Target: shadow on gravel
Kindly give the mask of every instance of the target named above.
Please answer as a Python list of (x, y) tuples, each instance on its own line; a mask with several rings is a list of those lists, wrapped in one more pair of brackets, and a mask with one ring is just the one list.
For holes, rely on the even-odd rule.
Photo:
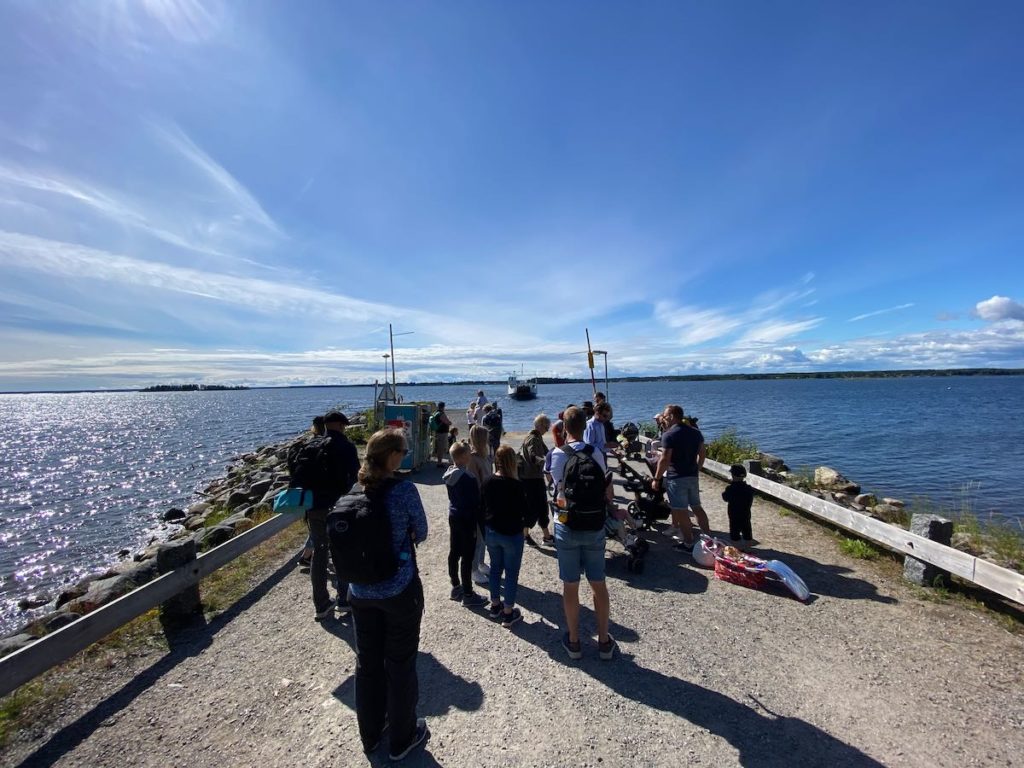
[(169, 651), (150, 667), (137, 673), (130, 681), (75, 720), (61, 728), (19, 764), (19, 768), (35, 768), (52, 766), (82, 743), (96, 729), (116, 722), (118, 713), (130, 705), (138, 696), (157, 683), (161, 677), (185, 660), (200, 653), (212, 644), (213, 635), (257, 602), (295, 569), (295, 558), (289, 558), (285, 563), (260, 583), (243, 598), (209, 622), (201, 619), (168, 637)]
[(570, 662), (557, 645), (553, 657), (570, 666), (575, 666), (619, 695), (686, 720), (728, 741), (738, 752), (739, 764), (751, 768), (790, 768), (794, 766), (841, 766), (845, 768), (880, 768), (883, 764), (800, 718), (781, 716), (769, 711), (751, 696), (754, 707), (707, 688), (639, 666), (631, 654), (619, 653), (611, 663), (597, 660), (595, 647), (583, 648), (587, 656), (580, 662)]
[[(564, 624), (564, 615), (561, 594), (549, 591), (543, 593), (520, 584), (517, 603), (529, 611), (539, 614), (544, 622), (522, 622), (511, 630), (515, 634), (545, 650), (551, 645), (560, 649), (557, 643), (561, 635), (560, 627)], [(581, 602), (580, 611), (580, 632), (582, 636), (596, 636), (596, 616), (591, 608)], [(640, 635), (634, 630), (618, 623), (613, 618), (609, 623), (609, 631), (616, 639), (626, 642), (636, 642)], [(492, 621), (485, 616), (481, 615), (481, 621)], [(612, 607), (614, 616), (614, 596)]]
[(876, 585), (859, 578), (843, 575), (851, 572), (849, 568), (839, 565), (821, 563), (811, 559), (790, 553), (758, 547), (752, 553), (766, 560), (777, 559), (791, 567), (804, 581), (811, 593), (840, 599), (859, 600), (871, 600), (886, 604), (893, 604), (898, 602), (895, 598), (878, 594)]
[[(480, 710), (484, 697), (483, 690), (478, 682), (467, 680), (452, 672), (432, 655), (421, 651), (417, 659), (417, 671), (420, 693), (419, 704), (417, 708), (419, 717), (434, 717), (443, 716), (453, 709), (468, 711)], [(351, 674), (332, 692), (336, 698), (355, 713), (355, 674)]]
[[(481, 709), (484, 698), (483, 690), (479, 683), (469, 681), (451, 671), (429, 653), (420, 652), (417, 661), (417, 669), (420, 697), (417, 709), (418, 716), (427, 718), (443, 716), (453, 709), (475, 711)], [(350, 675), (333, 692), (334, 697), (354, 712), (351, 717), (355, 718), (355, 675)], [(440, 765), (425, 747), (401, 761), (403, 766), (431, 767)], [(386, 756), (386, 738), (385, 743), (376, 754), (366, 757), (370, 765), (391, 765)], [(429, 747), (429, 736), (425, 746)]]

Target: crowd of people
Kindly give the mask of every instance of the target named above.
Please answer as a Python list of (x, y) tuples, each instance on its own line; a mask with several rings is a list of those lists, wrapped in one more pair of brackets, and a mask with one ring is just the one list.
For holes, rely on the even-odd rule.
[[(597, 627), (597, 654), (602, 661), (614, 659), (617, 643), (610, 633), (610, 596), (605, 580), (606, 520), (629, 518), (615, 503), (608, 459), (623, 460), (616, 443), (612, 408), (601, 392), (582, 406), (570, 405), (553, 421), (541, 413), (519, 446), (505, 445), (501, 410), (480, 392), (467, 411), (468, 440), (460, 441), (442, 402), (430, 417), (434, 458), (440, 467), (449, 462), (443, 478), (448, 500), (450, 598), (468, 608), (480, 610), (509, 630), (524, 618), (517, 601), (520, 571), (525, 547), (554, 547), (562, 589), (564, 625), (560, 643), (570, 660), (581, 659), (585, 644), (580, 632), (580, 581), (585, 578), (592, 590)], [(428, 536), (427, 517), (415, 485), (394, 475), (409, 450), (403, 430), (386, 428), (371, 435), (361, 464), (344, 434), (345, 416), (333, 411), (324, 417), (324, 432), (288, 461), (294, 481), (313, 485), (313, 508), (306, 513), (315, 619), (322, 620), (336, 611), (353, 614), (357, 660), (356, 705), (359, 733), (366, 753), (375, 752), (387, 730), (392, 760), (400, 760), (427, 738), (426, 721), (416, 717), (418, 686), (415, 666), (423, 607), (423, 593), (414, 548)], [(694, 547), (693, 513), (703, 534), (711, 533), (700, 499), (698, 475), (706, 455), (703, 436), (678, 405), (668, 405), (658, 417), (661, 433), (659, 459), (652, 465), (655, 487), (665, 487), (674, 526), (668, 530), (681, 550)], [(729, 505), (730, 533), (737, 541), (750, 540), (750, 504), (754, 496), (734, 467), (734, 481), (723, 495)], [(331, 602), (327, 589), (327, 556), (333, 560), (339, 596)], [(317, 488), (302, 462), (326, 471)], [(549, 448), (544, 438), (550, 431), (554, 445)], [(350, 493), (357, 480), (362, 489)]]

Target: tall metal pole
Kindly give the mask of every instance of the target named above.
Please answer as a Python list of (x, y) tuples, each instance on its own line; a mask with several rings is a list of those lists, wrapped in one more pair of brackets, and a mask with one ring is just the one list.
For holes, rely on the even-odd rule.
[(397, 404), (397, 388), (395, 372), (394, 346), (393, 339), (392, 324), (389, 322), (389, 336), (391, 355), (392, 381), (392, 393), (395, 401)]
[(591, 344), (589, 334), (589, 329), (585, 328), (588, 350), (587, 349), (588, 361), (593, 390), (595, 397), (597, 392), (596, 385), (596, 381), (594, 373), (594, 365), (593, 352), (591, 348)]
[(384, 386), (385, 402), (388, 398), (386, 396), (387, 392), (388, 374), (388, 359), (392, 356), (386, 353), (381, 356), (384, 358), (384, 373), (385, 375), (383, 380)]

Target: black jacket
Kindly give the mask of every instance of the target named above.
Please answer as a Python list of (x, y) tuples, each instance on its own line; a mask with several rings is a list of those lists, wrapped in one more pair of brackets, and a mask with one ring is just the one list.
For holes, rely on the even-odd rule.
[(341, 431), (328, 430), (326, 436), (330, 438), (326, 446), (331, 483), (320, 489), (314, 488), (314, 509), (331, 509), (341, 497), (349, 492), (355, 483), (360, 465), (356, 448)]
[(499, 534), (508, 535), (522, 534), (524, 526), (523, 513), (527, 506), (527, 499), (523, 485), (519, 480), (498, 476), (494, 476), (485, 481), (482, 490), (482, 502), (485, 524)]

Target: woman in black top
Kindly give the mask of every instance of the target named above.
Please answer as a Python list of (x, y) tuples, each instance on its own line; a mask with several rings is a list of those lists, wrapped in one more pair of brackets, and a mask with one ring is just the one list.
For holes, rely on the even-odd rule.
[[(522, 484), (517, 477), (517, 463), (516, 452), (511, 446), (501, 445), (495, 455), (495, 475), (484, 482), (482, 490), (482, 504), (486, 529), (486, 544), (490, 559), (489, 585), (491, 602), (489, 612), (492, 618), (501, 620), (504, 627), (509, 628), (522, 619), (521, 611), (515, 605), (519, 574), (524, 546), (524, 512), (527, 507), (526, 495)], [(501, 585), (502, 573), (505, 578), (505, 602), (501, 602)]]

